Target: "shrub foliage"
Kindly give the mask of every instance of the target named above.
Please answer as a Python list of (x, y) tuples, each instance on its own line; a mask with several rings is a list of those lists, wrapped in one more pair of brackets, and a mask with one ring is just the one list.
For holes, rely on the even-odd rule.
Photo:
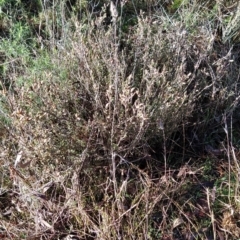
[[(176, 1), (172, 3), (155, 1), (113, 1), (119, 16), (115, 19), (111, 17), (111, 4), (107, 1), (100, 1), (98, 6), (92, 1), (36, 1), (36, 6), (28, 6), (26, 1), (13, 2), (1, 1), (0, 8), (4, 13), (1, 17), (2, 40), (0, 44), (1, 78), (0, 108), (1, 168), (0, 203), (3, 238), (36, 239), (69, 239), (74, 236), (79, 239), (178, 239), (239, 237), (240, 232), (235, 219), (238, 212), (238, 174), (239, 122), (239, 50), (237, 25), (240, 5), (226, 1), (221, 4), (217, 1)], [(17, 8), (21, 9), (23, 19), (19, 19)]]

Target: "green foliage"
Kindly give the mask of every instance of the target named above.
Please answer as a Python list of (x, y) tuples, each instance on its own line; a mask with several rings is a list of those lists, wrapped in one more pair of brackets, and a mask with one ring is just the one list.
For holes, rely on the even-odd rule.
[(174, 0), (171, 6), (169, 8), (171, 13), (172, 12), (173, 12), (177, 10), (183, 5), (187, 4), (188, 2), (188, 0)]
[(11, 124), (11, 119), (9, 115), (8, 106), (7, 98), (5, 96), (1, 95), (0, 96), (0, 128), (3, 133), (4, 131), (4, 127), (9, 127)]
[(29, 55), (29, 51), (28, 49), (29, 47), (27, 43), (29, 40), (30, 35), (30, 31), (29, 27), (20, 23), (15, 23), (10, 30), (10, 34), (9, 39), (3, 40), (2, 44), (1, 45), (1, 51), (4, 51), (6, 57), (11, 58), (16, 58), (21, 57), (23, 58)]

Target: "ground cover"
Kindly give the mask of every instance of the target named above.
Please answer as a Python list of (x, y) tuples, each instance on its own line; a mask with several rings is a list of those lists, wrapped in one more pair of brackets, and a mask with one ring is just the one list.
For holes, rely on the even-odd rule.
[(240, 94), (239, 81), (240, 50), (239, 39), (240, 3), (230, 1), (163, 1), (160, 5), (159, 1), (98, 1), (38, 1), (34, 5), (26, 1), (0, 1), (0, 73), (1, 81), (0, 104), (0, 165), (0, 238), (5, 239), (216, 239), (236, 239), (240, 238), (239, 213), (239, 141), (240, 133), (239, 98)]

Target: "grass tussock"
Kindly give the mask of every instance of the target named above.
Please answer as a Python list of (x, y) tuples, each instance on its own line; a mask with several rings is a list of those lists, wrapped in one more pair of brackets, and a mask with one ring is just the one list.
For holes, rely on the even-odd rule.
[[(217, 2), (175, 1), (171, 4), (141, 1), (127, 1), (117, 4), (118, 18), (111, 18), (110, 5), (102, 0), (100, 7), (82, 2), (46, 6), (40, 1), (36, 12), (27, 14), (26, 5), (22, 6), (23, 22), (9, 23), (10, 15), (2, 19), (10, 26), (10, 32), (2, 26), (3, 33), (7, 33), (0, 45), (1, 60), (0, 127), (1, 150), (0, 217), (0, 236), (4, 239), (200, 239), (236, 239), (240, 237), (238, 222), (239, 210), (239, 129), (239, 48), (237, 28), (238, 12), (233, 11), (228, 1), (222, 4)], [(3, 0), (2, 9), (10, 9), (8, 4)], [(83, 11), (76, 15), (78, 8)]]

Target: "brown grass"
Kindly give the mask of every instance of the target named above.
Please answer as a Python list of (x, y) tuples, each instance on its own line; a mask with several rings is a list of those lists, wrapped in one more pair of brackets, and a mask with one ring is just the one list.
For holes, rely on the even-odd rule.
[[(228, 41), (222, 41), (217, 31), (218, 23), (213, 23), (210, 6), (184, 4), (171, 15), (161, 8), (146, 8), (157, 14), (138, 13), (134, 26), (124, 26), (124, 16), (108, 26), (100, 19), (104, 12), (94, 19), (80, 22), (75, 19), (71, 22), (74, 31), (68, 33), (67, 41), (63, 43), (56, 41), (55, 49), (49, 50), (55, 43), (46, 40), (46, 50), (40, 50), (29, 65), (20, 59), (18, 65), (12, 64), (8, 71), (12, 86), (8, 88), (3, 85), (0, 105), (4, 111), (1, 128), (1, 145), (0, 226), (0, 239), (74, 239), (131, 239), (232, 239), (239, 238), (238, 216), (239, 212), (238, 186), (239, 132), (237, 127), (239, 123), (239, 55), (239, 47)], [(190, 22), (189, 14), (196, 18)], [(208, 23), (203, 21), (209, 15)]]

